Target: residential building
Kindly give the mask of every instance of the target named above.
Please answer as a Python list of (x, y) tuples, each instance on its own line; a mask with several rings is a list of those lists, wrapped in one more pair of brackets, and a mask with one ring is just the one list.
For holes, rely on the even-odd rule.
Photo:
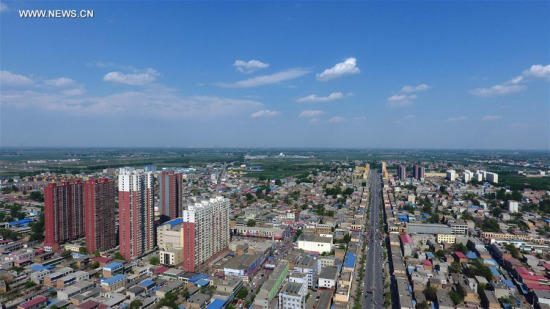
[(289, 263), (285, 260), (281, 260), (277, 265), (271, 274), (268, 279), (262, 286), (255, 298), (254, 305), (259, 306), (265, 309), (268, 309), (270, 303), (273, 299), (277, 293), (287, 275), (289, 271)]
[(486, 179), (488, 182), (497, 183), (498, 183), (498, 175), (497, 173), (487, 172), (486, 175)]
[(316, 253), (321, 254), (325, 252), (331, 252), (333, 244), (332, 242), (332, 238), (313, 235), (303, 235), (298, 241), (298, 248), (307, 252)]
[(170, 250), (176, 248), (183, 248), (183, 240), (182, 236), (183, 232), (183, 218), (177, 218), (164, 223), (157, 227), (157, 244), (160, 249), (165, 250)]
[(204, 264), (210, 261), (219, 254), (227, 249), (229, 242), (229, 211), (230, 205), (228, 199), (220, 196), (189, 205), (187, 210), (183, 211), (183, 269), (187, 271), (194, 271)]
[(454, 170), (447, 170), (446, 175), (446, 179), (450, 181), (454, 181), (456, 178), (456, 171)]
[(115, 211), (116, 183), (106, 178), (90, 179), (84, 186), (84, 212), (85, 224), (86, 248), (88, 252), (102, 252), (110, 249), (116, 247)]
[(279, 295), (279, 309), (305, 309), (306, 298), (308, 290), (307, 280), (298, 276), (298, 277), (291, 275), (288, 281), (282, 289)]
[(382, 175), (384, 179), (387, 179), (388, 177), (387, 169), (386, 164), (386, 162), (382, 161), (381, 164)]
[(518, 201), (510, 200), (508, 202), (508, 209), (510, 213), (518, 213), (519, 211), (519, 203)]
[(159, 209), (161, 222), (181, 217), (183, 199), (182, 201), (183, 178), (181, 173), (177, 173), (173, 171), (162, 171), (158, 177), (159, 185)]
[(119, 239), (120, 253), (128, 260), (132, 260), (143, 255), (154, 248), (155, 242), (153, 230), (154, 226), (154, 181), (153, 172), (146, 172), (142, 170), (126, 167), (128, 168), (121, 168), (118, 177), (119, 205)]
[(83, 183), (79, 180), (70, 183), (65, 181), (60, 183), (50, 183), (44, 189), (44, 203), (45, 207), (44, 211), (45, 219), (45, 244), (49, 246), (62, 244), (62, 243), (80, 238), (84, 236), (84, 219), (83, 190)]
[(473, 178), (474, 174), (470, 171), (469, 170), (465, 170), (463, 174), (463, 182), (466, 183), (470, 182)]
[(453, 234), (437, 234), (437, 243), (443, 243), (454, 244), (456, 239), (456, 236)]
[(401, 180), (406, 180), (406, 169), (404, 165), (399, 165), (398, 170), (398, 178)]

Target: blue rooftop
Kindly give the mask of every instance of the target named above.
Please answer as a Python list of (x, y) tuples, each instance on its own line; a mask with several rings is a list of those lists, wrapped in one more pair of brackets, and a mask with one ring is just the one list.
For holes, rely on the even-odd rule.
[(102, 281), (102, 283), (111, 284), (112, 284), (116, 282), (121, 280), (126, 279), (126, 276), (122, 274), (118, 274), (110, 278), (108, 278)]
[(122, 264), (119, 262), (114, 262), (110, 263), (104, 266), (103, 269), (111, 271), (112, 270), (115, 268), (122, 267)]
[(12, 226), (23, 226), (28, 224), (29, 223), (33, 222), (33, 220), (29, 219), (23, 219), (21, 220), (9, 222), (9, 225)]
[(197, 286), (200, 287), (206, 286), (210, 284), (210, 281), (209, 281), (205, 279), (200, 279), (202, 280), (198, 280), (196, 283)]
[(183, 218), (177, 218), (166, 222), (163, 224), (161, 225), (165, 225), (170, 224), (171, 227), (174, 227), (175, 226), (183, 223)]
[(226, 301), (221, 299), (217, 299), (216, 297), (213, 302), (208, 305), (207, 309), (221, 309), (225, 305)]
[(515, 285), (511, 281), (506, 279), (502, 279), (502, 281), (509, 287), (507, 288), (514, 289), (515, 287)]
[(49, 270), (53, 268), (52, 266), (33, 265), (30, 268), (35, 271)]
[(493, 276), (498, 276), (500, 277), (501, 275), (499, 271), (494, 267), (490, 267), (491, 272)]
[(470, 259), (476, 259), (478, 258), (476, 253), (471, 251), (467, 253), (466, 256)]
[(209, 276), (205, 274), (199, 274), (195, 276), (190, 279), (189, 278), (189, 282), (194, 283), (202, 279), (205, 279)]
[(356, 258), (354, 254), (350, 252), (349, 251), (346, 255), (344, 266), (344, 267), (349, 268), (353, 268), (355, 264)]
[(426, 256), (430, 258), (434, 258), (436, 256), (434, 254), (430, 253), (426, 253)]
[(143, 287), (149, 287), (156, 284), (155, 283), (153, 280), (145, 280), (143, 281), (142, 281), (139, 285)]

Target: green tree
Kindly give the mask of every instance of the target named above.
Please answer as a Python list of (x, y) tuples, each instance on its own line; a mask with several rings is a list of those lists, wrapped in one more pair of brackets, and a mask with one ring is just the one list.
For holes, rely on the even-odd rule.
[(449, 268), (449, 271), (452, 273), (462, 273), (462, 268), (460, 264), (461, 263), (456, 262), (452, 262)]
[(427, 300), (434, 302), (437, 300), (437, 290), (435, 287), (429, 286), (425, 288), (424, 291), (423, 291), (425, 295)]
[(155, 256), (153, 257), (152, 257), (149, 259), (149, 263), (152, 265), (158, 265), (160, 263), (159, 258), (160, 257)]
[(87, 250), (86, 247), (80, 247), (79, 249), (79, 253), (83, 254), (87, 254)]
[(182, 296), (186, 301), (190, 296), (190, 295), (189, 291), (187, 287), (185, 287), (182, 292)]
[(244, 287), (243, 288), (242, 287), (236, 295), (236, 298), (240, 299), (242, 299), (240, 300), (245, 299), (248, 294), (248, 289)]
[(275, 181), (275, 185), (280, 186), (282, 185), (282, 183), (280, 179), (276, 179)]
[(497, 220), (493, 218), (488, 218), (483, 221), (482, 226), (483, 231), (488, 232), (501, 232), (501, 230)]
[(247, 226), (249, 227), (253, 227), (256, 226), (256, 221), (253, 219), (249, 219), (247, 222)]
[(451, 289), (449, 293), (449, 295), (455, 305), (462, 303), (463, 299), (463, 298), (459, 293), (454, 290)]
[(28, 289), (33, 287), (36, 286), (36, 283), (32, 281), (26, 281), (24, 285), (25, 289)]
[(114, 253), (114, 259), (119, 260), (125, 260), (124, 256), (119, 252), (118, 251)]
[(62, 258), (71, 260), (72, 258), (72, 252), (67, 250), (64, 250), (61, 254), (61, 256)]
[(132, 309), (138, 309), (142, 307), (142, 303), (139, 299), (135, 299), (130, 303), (129, 308)]

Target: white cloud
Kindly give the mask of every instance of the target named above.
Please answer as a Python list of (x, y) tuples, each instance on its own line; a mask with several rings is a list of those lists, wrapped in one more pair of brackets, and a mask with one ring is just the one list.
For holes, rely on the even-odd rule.
[(258, 60), (252, 60), (246, 61), (240, 60), (236, 60), (233, 65), (234, 65), (237, 71), (243, 73), (248, 74), (252, 73), (257, 70), (262, 69), (268, 68), (270, 65), (269, 63), (264, 63)]
[(499, 120), (503, 117), (500, 115), (486, 115), (481, 119), (484, 121), (494, 121)]
[(17, 86), (15, 87), (24, 86), (28, 86), (33, 84), (33, 83), (32, 79), (23, 75), (20, 75), (12, 73), (8, 71), (0, 71), (0, 83), (4, 86)]
[(367, 120), (367, 117), (365, 116), (361, 116), (357, 117), (354, 117), (353, 120), (356, 121), (363, 121)]
[(74, 88), (76, 89), (71, 89), (62, 91), (61, 93), (66, 96), (76, 96), (83, 95), (85, 92), (85, 90), (81, 88)]
[(75, 85), (75, 81), (69, 78), (63, 77), (60, 78), (47, 80), (44, 83), (46, 86), (64, 88), (62, 87), (67, 87)]
[(261, 110), (251, 114), (250, 118), (268, 117), (271, 117), (281, 115), (281, 113), (277, 111), (271, 110)]
[(412, 105), (413, 101), (417, 98), (417, 95), (411, 94), (413, 95), (398, 94), (400, 95), (396, 95), (390, 96), (387, 100), (387, 105), (393, 108), (399, 107), (403, 107), (407, 106)]
[(9, 10), (8, 5), (7, 5), (4, 3), (0, 2), (0, 12), (7, 12)]
[(268, 75), (264, 75), (258, 76), (248, 79), (239, 81), (232, 83), (217, 83), (217, 85), (221, 87), (232, 88), (245, 88), (254, 87), (272, 84), (294, 79), (305, 75), (309, 73), (310, 71), (303, 69), (297, 68), (287, 70)]
[(451, 117), (446, 119), (446, 122), (459, 122), (464, 121), (468, 118), (465, 116), (460, 116), (456, 117)]
[(154, 84), (140, 91), (131, 91), (115, 93), (103, 96), (84, 95), (83, 89), (73, 89), (58, 93), (53, 93), (49, 90), (41, 88), (34, 90), (1, 89), (0, 98), (3, 108), (31, 109), (60, 112), (58, 113), (85, 115), (100, 117), (104, 117), (107, 110), (111, 116), (123, 113), (128, 115), (152, 117), (166, 119), (208, 119), (246, 114), (250, 115), (251, 111), (264, 107), (262, 103), (257, 101), (210, 96), (199, 96), (183, 97), (179, 95), (177, 90), (160, 85)]
[(332, 67), (333, 68), (326, 69), (321, 73), (316, 74), (316, 78), (320, 81), (327, 81), (333, 79), (338, 78), (345, 75), (356, 74), (360, 73), (359, 69), (356, 65), (356, 58), (348, 58), (343, 62), (339, 63)]
[(403, 118), (407, 120), (415, 119), (415, 115), (414, 114), (410, 114), (403, 117)]
[(321, 110), (303, 110), (299, 115), (299, 117), (306, 118), (310, 118), (317, 117), (324, 114), (325, 112)]
[(344, 118), (339, 116), (335, 116), (331, 118), (328, 121), (328, 123), (335, 124), (335, 123), (339, 123), (345, 120), (344, 119)]
[(415, 92), (424, 91), (431, 88), (432, 87), (426, 84), (419, 84), (421, 85), (413, 86), (405, 85), (401, 90), (402, 93), (410, 93)]
[(526, 89), (526, 86), (522, 85), (495, 85), (488, 88), (480, 88), (469, 90), (470, 94), (481, 97), (487, 97), (505, 95), (522, 91)]
[(295, 101), (300, 102), (327, 102), (344, 98), (344, 97), (354, 95), (351, 93), (349, 93), (345, 95), (341, 92), (334, 92), (327, 96), (320, 96), (313, 94), (300, 98)]
[(158, 72), (152, 69), (147, 69), (145, 73), (133, 73), (127, 74), (119, 72), (111, 72), (106, 74), (103, 78), (104, 81), (123, 84), (130, 85), (143, 85), (151, 83), (160, 75)]
[(532, 65), (529, 69), (524, 71), (522, 75), (526, 77), (541, 78), (549, 77), (550, 75), (550, 64), (548, 65), (543, 65), (537, 64), (539, 65)]
[(500, 96), (507, 95), (525, 90), (527, 87), (523, 84), (528, 82), (534, 79), (541, 79), (550, 77), (550, 65), (544, 65), (536, 64), (538, 65), (533, 65), (528, 69), (523, 71), (522, 74), (515, 77), (501, 84), (499, 84), (486, 88), (480, 88), (469, 90), (469, 93), (476, 96), (483, 97)]

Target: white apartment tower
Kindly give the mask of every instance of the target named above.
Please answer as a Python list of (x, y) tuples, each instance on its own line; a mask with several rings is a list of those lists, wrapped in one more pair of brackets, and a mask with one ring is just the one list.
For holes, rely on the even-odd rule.
[(229, 243), (229, 218), (230, 204), (228, 199), (219, 196), (201, 202), (188, 205), (187, 210), (183, 211), (183, 270), (193, 272), (201, 266), (210, 261), (227, 248)]
[(132, 260), (143, 255), (155, 247), (154, 230), (154, 179), (153, 172), (149, 172), (139, 169), (127, 167), (120, 169), (118, 177), (119, 205), (119, 239), (120, 253), (128, 260)]
[(454, 170), (447, 170), (446, 175), (447, 180), (452, 181), (454, 181), (456, 178), (456, 171)]

